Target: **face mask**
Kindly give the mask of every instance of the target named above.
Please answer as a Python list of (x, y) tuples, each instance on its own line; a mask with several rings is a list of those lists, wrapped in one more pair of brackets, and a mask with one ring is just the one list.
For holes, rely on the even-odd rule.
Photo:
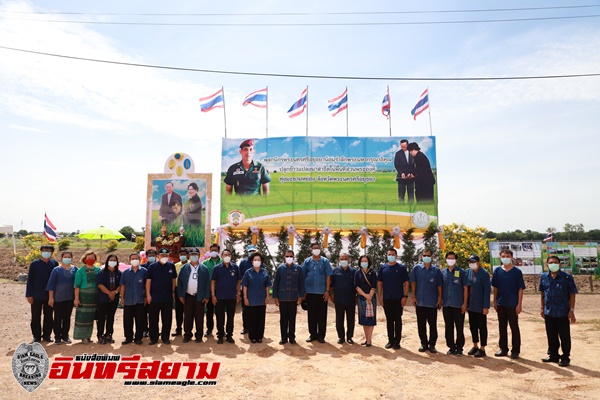
[(140, 261), (141, 260), (135, 259), (130, 261), (131, 265), (135, 267), (138, 266), (139, 266), (140, 262)]
[(114, 268), (117, 266), (117, 262), (115, 261), (109, 261), (108, 264), (109, 267)]
[(160, 263), (162, 264), (166, 264), (168, 261), (168, 257), (161, 257), (160, 259)]
[(198, 262), (199, 258), (199, 256), (197, 255), (191, 255), (190, 257), (190, 261), (196, 263), (194, 262)]
[(339, 265), (340, 263), (340, 266), (344, 268), (348, 267), (349, 262), (346, 260), (340, 260)]
[(157, 262), (156, 261), (156, 257), (154, 256), (149, 256), (148, 258), (148, 262), (151, 263)]
[(431, 263), (432, 259), (432, 257), (428, 256), (424, 256), (422, 259), (424, 263), (428, 264)]
[(210, 254), (211, 258), (218, 258), (218, 252), (216, 251), (211, 251)]
[(231, 257), (229, 256), (225, 256), (224, 258), (223, 256), (223, 261), (226, 263), (230, 263), (231, 259)]
[(85, 264), (89, 266), (90, 266), (94, 265), (95, 261), (94, 259), (85, 259)]
[(501, 263), (504, 265), (510, 265), (512, 260), (511, 258), (501, 258)]
[(365, 269), (368, 268), (368, 262), (361, 262), (360, 264), (361, 268)]
[(321, 250), (319, 249), (314, 249), (313, 248), (312, 253), (315, 256), (319, 256), (321, 252)]
[(448, 266), (454, 266), (456, 264), (456, 260), (454, 259), (447, 259), (446, 262)]
[(253, 261), (253, 266), (256, 267), (260, 267), (262, 263), (260, 262), (262, 261)]
[(72, 260), (71, 258), (63, 258), (62, 261), (63, 264), (67, 265), (71, 264)]
[(41, 253), (41, 257), (45, 259), (49, 259), (51, 257), (52, 253), (47, 251), (45, 251)]
[(182, 262), (186, 262), (187, 260), (187, 256), (180, 256), (180, 261)]
[(548, 264), (549, 270), (552, 272), (557, 272), (559, 270), (560, 266), (560, 264), (556, 264), (554, 263), (552, 264)]
[(469, 267), (473, 270), (476, 270), (478, 268), (477, 263), (469, 263)]
[(285, 260), (286, 264), (287, 264), (291, 265), (293, 262), (294, 258), (292, 257), (286, 257)]
[(388, 262), (392, 262), (396, 261), (396, 256), (394, 255), (388, 255), (387, 258)]

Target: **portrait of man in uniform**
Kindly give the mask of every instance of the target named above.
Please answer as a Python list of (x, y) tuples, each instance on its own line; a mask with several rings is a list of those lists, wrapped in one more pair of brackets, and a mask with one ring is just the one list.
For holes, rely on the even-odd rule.
[(269, 185), (271, 181), (271, 177), (265, 168), (260, 162), (253, 160), (255, 152), (254, 139), (247, 139), (242, 142), (239, 147), (239, 152), (241, 156), (241, 160), (228, 168), (224, 181), (226, 185), (226, 195), (231, 195), (234, 191), (236, 195), (267, 195), (269, 192)]

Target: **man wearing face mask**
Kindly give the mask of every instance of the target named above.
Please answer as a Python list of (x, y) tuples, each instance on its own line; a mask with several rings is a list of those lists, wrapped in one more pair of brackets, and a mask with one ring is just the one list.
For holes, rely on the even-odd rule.
[[(31, 306), (31, 322), (30, 326), (33, 337), (33, 342), (39, 342), (43, 340), (47, 342), (52, 342), (51, 335), (53, 327), (53, 309), (48, 305), (49, 295), (46, 289), (52, 270), (58, 266), (58, 262), (51, 258), (54, 251), (54, 246), (47, 244), (40, 246), (41, 258), (34, 261), (30, 264), (28, 274), (26, 286), (26, 297), (28, 302)], [(43, 311), (43, 327), (41, 321), (42, 313)]]
[(305, 277), (305, 283), (306, 297), (308, 308), (307, 312), (308, 316), (308, 324), (310, 335), (306, 341), (311, 342), (317, 340), (321, 343), (325, 343), (327, 313), (330, 285), (330, 279), (333, 272), (329, 261), (326, 257), (321, 257), (321, 246), (318, 242), (311, 245), (312, 256), (303, 261), (302, 269)]
[[(147, 270), (149, 269), (149, 266), (157, 261), (156, 255), (156, 251), (153, 249), (149, 249), (145, 251), (148, 262), (139, 265)], [(143, 333), (143, 337), (148, 337), (149, 335), (149, 325), (148, 327), (149, 319), (149, 305), (146, 301), (145, 308), (145, 315), (146, 313), (145, 322), (145, 328)]]
[[(549, 271), (542, 274), (540, 280), (539, 290), (541, 294), (541, 308), (540, 313), (545, 323), (548, 344), (549, 356), (541, 360), (544, 362), (557, 362), (559, 366), (565, 367), (570, 365), (570, 353), (571, 347), (570, 324), (576, 322), (574, 311), (576, 293), (578, 293), (573, 277), (560, 269), (560, 260), (555, 256), (549, 256), (547, 262)], [(559, 347), (562, 347), (562, 356), (559, 356)]]
[(473, 346), (467, 354), (479, 358), (486, 356), (485, 349), (487, 345), (488, 332), (487, 327), (487, 316), (490, 305), (490, 275), (485, 269), (480, 267), (480, 258), (476, 255), (471, 255), (468, 260), (469, 266), (469, 270), (467, 273), (467, 278), (470, 283), (470, 290), (468, 303), (469, 325), (472, 337)]
[[(176, 288), (175, 299), (175, 309), (176, 329), (172, 336), (174, 337), (178, 336), (182, 334), (182, 330), (184, 309), (183, 304), (179, 299)], [(182, 266), (188, 262), (188, 250), (182, 247), (179, 252), (179, 261), (175, 264), (176, 272), (179, 277)]]
[[(217, 265), (221, 264), (223, 261), (219, 256), (219, 252), (222, 247), (215, 243), (210, 245), (210, 258), (208, 258), (202, 263), (208, 270), (208, 277), (212, 276), (213, 268)], [(206, 337), (210, 337), (215, 326), (215, 307), (211, 300), (206, 305), (206, 333), (203, 335)]]
[(397, 350), (401, 348), (400, 344), (402, 332), (402, 321), (403, 309), (406, 305), (408, 297), (409, 286), (409, 276), (406, 268), (404, 265), (397, 263), (397, 250), (391, 247), (387, 252), (387, 262), (380, 267), (378, 273), (378, 300), (383, 307), (386, 316), (387, 324), (388, 343), (385, 346), (386, 349), (393, 348)]
[[(437, 353), (435, 346), (438, 337), (437, 326), (437, 311), (442, 307), (442, 296), (443, 280), (441, 272), (439, 268), (432, 264), (432, 252), (426, 248), (422, 253), (422, 263), (413, 267), (410, 276), (410, 280), (412, 288), (412, 298), (416, 311), (418, 329), (421, 345), (418, 351), (421, 352), (428, 350), (432, 353)], [(427, 323), (429, 326), (429, 340), (427, 337)]]
[[(239, 264), (240, 274), (242, 278), (247, 271), (253, 268), (252, 261), (252, 257), (254, 253), (255, 253), (257, 249), (254, 245), (251, 244), (246, 247), (246, 250), (248, 257), (243, 259)], [(248, 333), (249, 324), (248, 323), (248, 316), (246, 306), (243, 301), (241, 302), (242, 312), (242, 318), (243, 328), (240, 334), (244, 334)], [(261, 268), (265, 268), (264, 264)]]
[[(237, 265), (231, 262), (231, 253), (228, 249), (224, 249), (222, 253), (223, 262), (214, 267), (211, 278), (211, 285), (210, 289), (212, 302), (215, 307), (216, 322), (217, 328), (217, 343), (221, 345), (225, 339), (229, 343), (236, 343), (233, 338), (234, 320), (236, 305), (240, 300), (241, 288), (241, 276)], [(225, 327), (225, 319), (227, 315), (227, 321)]]
[(110, 343), (114, 343), (112, 336), (114, 332), (114, 318), (118, 306), (120, 294), (120, 283), (121, 273), (117, 268), (119, 264), (118, 259), (116, 255), (109, 255), (106, 260), (104, 268), (100, 270), (96, 276), (96, 282), (98, 289), (96, 312), (98, 343), (103, 344)]
[[(143, 333), (147, 323), (145, 287), (147, 276), (147, 269), (140, 265), (140, 256), (136, 253), (129, 254), (129, 262), (132, 266), (123, 272), (121, 278), (121, 299), (123, 307), (123, 323), (125, 340), (121, 343), (125, 345), (133, 342), (138, 345), (142, 344)], [(135, 323), (135, 334), (133, 332)]]
[[(353, 337), (355, 324), (356, 304), (356, 290), (354, 284), (354, 276), (357, 270), (349, 266), (350, 259), (348, 253), (342, 253), (340, 256), (339, 267), (334, 268), (331, 278), (331, 288), (330, 297), (335, 306), (336, 320), (336, 328), (338, 336), (338, 344), (342, 344), (347, 340), (348, 344), (353, 344)], [(344, 331), (344, 319), (346, 319), (347, 327), (346, 333)]]
[(522, 271), (518, 268), (514, 267), (512, 263), (513, 257), (512, 250), (505, 249), (500, 252), (502, 266), (494, 269), (491, 284), (493, 288), (493, 305), (498, 315), (499, 333), (499, 344), (500, 350), (494, 354), (497, 357), (508, 356), (508, 335), (507, 328), (509, 324), (512, 336), (512, 350), (510, 356), (513, 359), (519, 359), (521, 340), (518, 322), (518, 316), (522, 310), (522, 300), (525, 287)]
[[(459, 356), (463, 356), (463, 348), (465, 343), (464, 330), (464, 321), (467, 308), (469, 283), (466, 272), (461, 268), (456, 265), (457, 257), (455, 253), (451, 251), (446, 253), (446, 261), (447, 267), (442, 271), (443, 285), (443, 316), (445, 324), (445, 335), (446, 343), (449, 349), (447, 354), (453, 354)], [(453, 332), (456, 328), (456, 340)]]
[(273, 287), (273, 296), (276, 306), (279, 307), (280, 315), (280, 326), (281, 336), (280, 345), (285, 345), (289, 339), (290, 344), (296, 344), (295, 336), (295, 329), (297, 309), (305, 295), (304, 280), (302, 269), (298, 264), (294, 263), (294, 252), (291, 250), (287, 250), (285, 256), (285, 262), (278, 267), (276, 271)]
[(195, 321), (196, 328), (195, 343), (202, 343), (204, 319), (204, 306), (208, 303), (210, 296), (210, 278), (208, 270), (205, 266), (199, 263), (199, 258), (200, 252), (198, 248), (191, 248), (189, 253), (190, 257), (190, 261), (183, 266), (178, 276), (178, 287), (177, 285), (178, 300), (184, 307), (184, 318), (185, 316), (183, 342), (186, 343), (190, 341), (192, 337), (192, 330)]
[(172, 322), (173, 293), (175, 291), (177, 275), (174, 263), (168, 261), (169, 253), (169, 249), (162, 247), (159, 251), (159, 262), (154, 263), (149, 266), (146, 283), (146, 290), (147, 302), (149, 305), (149, 315), (150, 345), (157, 344), (159, 336), (159, 315), (162, 323), (160, 334), (161, 339), (164, 344), (170, 344), (169, 338)]

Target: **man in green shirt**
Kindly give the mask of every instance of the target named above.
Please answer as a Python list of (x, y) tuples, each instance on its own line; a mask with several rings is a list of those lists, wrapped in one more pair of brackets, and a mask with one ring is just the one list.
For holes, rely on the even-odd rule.
[(226, 185), (226, 195), (231, 195), (235, 189), (235, 195), (267, 195), (269, 192), (269, 188), (271, 177), (263, 165), (260, 162), (252, 160), (255, 153), (254, 139), (248, 139), (241, 142), (239, 152), (242, 158), (241, 161), (230, 166), (225, 177), (224, 182)]

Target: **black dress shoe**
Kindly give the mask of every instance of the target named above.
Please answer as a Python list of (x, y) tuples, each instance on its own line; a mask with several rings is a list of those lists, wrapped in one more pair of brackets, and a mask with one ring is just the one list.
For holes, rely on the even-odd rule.
[(154, 345), (158, 343), (158, 341), (156, 340), (150, 340), (148, 344), (150, 345)]
[(510, 358), (513, 359), (518, 359), (519, 357), (519, 353), (517, 353), (511, 352)]
[(558, 363), (558, 366), (562, 367), (566, 367), (570, 365), (570, 359), (566, 358), (562, 358)]
[(337, 342), (339, 344), (343, 344), (344, 343), (344, 339), (340, 338), (339, 338)]
[(182, 341), (183, 343), (187, 343), (191, 341), (191, 338), (185, 337), (184, 337)]
[(257, 343), (256, 339), (251, 339), (251, 343)]
[[(285, 345), (287, 342), (287, 340), (280, 340), (279, 343), (281, 345)], [(291, 344), (291, 339), (290, 342)]]
[(479, 349), (478, 350), (474, 355), (474, 357), (479, 358), (486, 357), (486, 353), (485, 350)]
[(433, 354), (437, 353), (437, 350), (434, 345), (430, 345), (429, 347), (429, 351)]
[(202, 337), (199, 337), (195, 338), (195, 343), (202, 343), (203, 341)]
[(325, 340), (323, 339), (318, 339), (318, 342), (322, 344), (326, 343), (325, 342)]
[(463, 356), (463, 351), (461, 350), (457, 350), (455, 353), (455, 355), (459, 356)]
[(65, 343), (70, 344), (72, 343), (71, 339), (67, 337), (66, 339), (62, 339), (63, 342)]
[(471, 356), (476, 354), (478, 352), (479, 348), (474, 346), (474, 347), (471, 348), (467, 354), (467, 355)]
[(350, 339), (347, 339), (347, 343), (350, 344), (354, 344), (354, 342), (352, 338), (348, 338)]
[(212, 335), (212, 331), (211, 330), (207, 331), (204, 335), (206, 337), (208, 337)]
[(52, 342), (54, 341), (50, 338), (52, 337), (45, 337), (44, 336), (43, 341), (51, 343)]
[(493, 355), (496, 357), (504, 357), (508, 356), (508, 352), (506, 352), (501, 350), (497, 352)]
[(257, 341), (256, 339), (257, 343), (262, 343), (263, 341), (263, 339), (257, 339)]
[(316, 340), (315, 338), (311, 337), (310, 337), (306, 339), (306, 342), (311, 342)]
[(453, 349), (449, 349), (447, 352), (448, 355), (453, 355), (455, 354), (455, 350)]
[(165, 344), (171, 344), (171, 341), (168, 339), (166, 340), (161, 341)]
[(57, 345), (63, 345), (61, 344), (66, 343), (61, 340), (62, 339), (55, 339), (54, 344)]
[(289, 342), (290, 344), (295, 345), (297, 343), (295, 339), (290, 339)]
[(393, 349), (397, 350), (401, 348), (400, 343), (397, 342), (393, 344)]
[(368, 342), (364, 341), (359, 344), (362, 346), (364, 346), (368, 344), (366, 343)]
[(425, 352), (427, 349), (427, 347), (423, 345), (421, 345), (418, 350), (420, 352)]
[(244, 328), (240, 333), (240, 334), (244, 335), (244, 334), (248, 333)]
[(372, 343), (366, 343), (366, 347), (372, 347)]
[(134, 341), (130, 340), (127, 339), (121, 342), (122, 345), (126, 345), (131, 343)]
[(223, 344), (223, 338), (218, 338), (217, 343), (218, 344)]
[(38, 337), (34, 337), (32, 341), (32, 343), (36, 343), (41, 342), (41, 338)]
[(549, 357), (542, 359), (542, 361), (547, 363), (550, 362), (557, 363), (561, 360), (557, 357), (550, 357), (549, 355)]
[(143, 333), (143, 337), (149, 337), (149, 331), (144, 331)]
[(176, 331), (173, 333), (172, 332), (172, 337), (180, 336), (182, 333), (183, 332), (178, 330)]
[(226, 340), (228, 343), (235, 343), (235, 340), (231, 337), (227, 337)]
[(393, 344), (390, 342), (388, 342), (384, 347), (386, 348), (384, 349), (389, 349), (393, 347)]
[(142, 341), (141, 339), (138, 339), (134, 340), (134, 342), (136, 345), (140, 345), (144, 343)]

